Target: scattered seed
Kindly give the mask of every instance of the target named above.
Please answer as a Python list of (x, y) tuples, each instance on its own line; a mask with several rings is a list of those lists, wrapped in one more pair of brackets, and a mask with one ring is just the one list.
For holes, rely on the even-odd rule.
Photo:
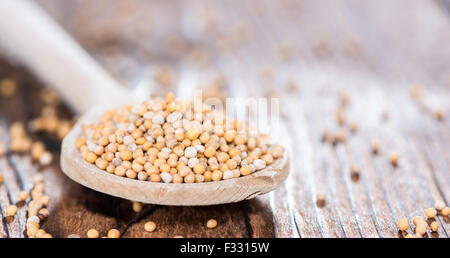
[(435, 202), (434, 206), (436, 210), (440, 211), (446, 207), (444, 202), (441, 200), (439, 200)]
[(397, 167), (398, 165), (398, 159), (399, 157), (397, 153), (391, 153), (390, 156), (390, 162), (393, 167)]
[(360, 167), (357, 165), (352, 165), (351, 168), (351, 177), (353, 181), (358, 181), (360, 176)]
[(406, 218), (402, 218), (398, 220), (398, 227), (400, 231), (406, 231), (409, 227), (409, 223), (407, 219)]
[(89, 238), (98, 238), (99, 236), (99, 232), (95, 229), (90, 229), (89, 231), (88, 229), (87, 236)]
[(6, 215), (9, 216), (15, 216), (15, 213), (16, 215), (18, 209), (17, 206), (13, 205), (9, 205), (6, 209)]
[(217, 221), (214, 219), (209, 219), (207, 222), (206, 227), (207, 225), (207, 228), (211, 229), (216, 227), (217, 225)]
[(21, 201), (26, 201), (28, 199), (29, 195), (26, 191), (21, 191), (18, 196)]
[(6, 97), (10, 97), (14, 95), (16, 91), (16, 85), (15, 81), (9, 78), (5, 78), (7, 79), (3, 79), (0, 83), (0, 92), (2, 96)]
[(429, 225), (425, 222), (421, 222), (416, 225), (415, 233), (416, 232), (417, 234), (424, 235), (426, 233), (428, 226)]
[(445, 216), (443, 217), (448, 216), (450, 215), (450, 207), (446, 207), (442, 209), (441, 212), (442, 216)]
[(432, 219), (435, 218), (436, 214), (437, 216), (437, 212), (435, 208), (429, 208), (425, 210), (425, 215), (426, 215), (428, 219)]
[(426, 222), (425, 221), (425, 220), (424, 218), (420, 216), (417, 216), (413, 218), (413, 224), (417, 226), (418, 224)]
[(141, 212), (143, 207), (142, 203), (138, 202), (132, 202), (132, 207), (133, 211), (137, 213)]
[(147, 221), (149, 222), (145, 223), (144, 227), (145, 231), (149, 232), (153, 232), (156, 228), (156, 224), (152, 221)]
[(316, 202), (317, 206), (321, 208), (325, 206), (326, 202), (326, 198), (324, 194), (317, 194), (317, 195), (316, 199), (317, 198)]
[(430, 228), (432, 232), (437, 232), (438, 230), (439, 225), (437, 221), (433, 221), (432, 223), (431, 221)]
[(107, 235), (109, 239), (110, 238), (119, 238), (120, 236), (120, 232), (116, 229), (112, 229), (110, 230), (109, 230)]

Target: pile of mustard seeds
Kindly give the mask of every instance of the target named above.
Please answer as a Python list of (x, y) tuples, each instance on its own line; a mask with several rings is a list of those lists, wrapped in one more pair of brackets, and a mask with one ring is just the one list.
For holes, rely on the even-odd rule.
[(192, 183), (225, 180), (249, 175), (265, 168), (283, 156), (284, 148), (279, 145), (270, 145), (268, 136), (248, 127), (240, 121), (224, 118), (218, 113), (205, 106), (195, 108), (192, 102), (185, 100), (175, 100), (173, 93), (168, 93), (165, 98), (154, 98), (134, 106), (130, 105), (114, 110), (106, 111), (96, 123), (82, 126), (82, 133), (75, 143), (82, 157), (88, 162), (94, 164), (100, 169), (118, 176), (145, 181), (171, 183)]

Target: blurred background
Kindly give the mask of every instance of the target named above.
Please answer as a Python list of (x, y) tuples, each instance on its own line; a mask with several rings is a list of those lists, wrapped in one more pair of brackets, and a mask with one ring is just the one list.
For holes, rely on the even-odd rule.
[[(35, 0), (68, 32), (115, 78), (130, 89), (142, 86), (152, 95), (161, 96), (172, 90), (179, 97), (189, 96), (195, 88), (203, 89), (206, 96), (229, 97), (247, 96), (280, 97), (282, 120), (275, 126), (274, 137), (286, 145), (291, 155), (291, 175), (284, 186), (272, 193), (241, 204), (199, 208), (163, 207), (166, 218), (161, 218), (159, 235), (178, 234), (187, 236), (298, 237), (395, 237), (399, 235), (396, 226), (396, 219), (420, 214), (436, 200), (450, 201), (450, 129), (450, 0), (343, 1), (283, 0), (279, 1), (261, 0), (228, 1), (224, 0), (126, 0)], [(30, 132), (33, 139), (43, 139), (55, 157), (52, 166), (46, 170), (56, 203), (52, 206), (55, 213), (45, 227), (58, 236), (89, 229), (88, 221), (75, 226), (61, 221), (70, 220), (69, 211), (91, 216), (101, 225), (100, 219), (114, 217), (129, 236), (142, 236), (133, 227), (139, 220), (130, 223), (132, 215), (118, 216), (109, 208), (93, 208), (102, 197), (107, 204), (124, 202), (81, 188), (61, 175), (58, 166), (59, 142), (73, 123), (73, 114), (62, 101), (55, 104), (43, 83), (13, 59), (7, 58), (0, 49), (0, 80), (11, 78), (16, 83), (12, 94), (11, 83), (2, 82), (0, 104), (0, 125), (6, 130), (14, 121), (22, 121)], [(193, 230), (207, 215), (215, 213), (226, 230), (211, 232)], [(44, 116), (55, 111), (59, 121), (39, 131), (31, 121)], [(33, 165), (28, 158), (11, 155), (8, 164), (20, 164), (14, 169), (20, 173)], [(354, 184), (349, 175), (350, 167), (355, 164), (361, 167), (360, 184)], [(319, 192), (330, 198), (326, 208), (317, 210), (314, 200)], [(443, 221), (440, 231), (431, 237), (449, 237), (450, 223)], [(394, 171), (389, 165), (389, 154), (398, 153), (400, 166)], [(180, 216), (191, 217), (191, 222), (170, 228), (171, 221), (179, 221)], [(371, 153), (375, 140), (380, 147), (380, 156), (374, 158)], [(235, 216), (234, 210), (244, 213), (244, 220)], [(31, 187), (25, 179), (20, 188)], [(31, 173), (41, 173), (38, 168), (33, 168)], [(62, 182), (71, 186), (65, 189), (61, 186)], [(56, 111), (45, 107), (56, 105)], [(107, 214), (96, 214), (103, 209)]]

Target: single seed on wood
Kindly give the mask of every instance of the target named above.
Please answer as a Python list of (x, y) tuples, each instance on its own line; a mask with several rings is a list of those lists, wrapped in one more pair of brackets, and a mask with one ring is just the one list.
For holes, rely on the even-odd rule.
[(21, 201), (26, 201), (28, 199), (29, 195), (26, 191), (21, 191), (18, 196)]
[(7, 216), (11, 216), (11, 217), (15, 215), (16, 214), (18, 209), (17, 206), (13, 205), (9, 205), (6, 209), (6, 214)]
[(107, 235), (109, 239), (110, 238), (119, 238), (120, 236), (120, 232), (116, 229), (112, 229), (110, 230), (109, 230)]
[(99, 232), (95, 229), (90, 229), (89, 231), (88, 229), (87, 236), (89, 238), (98, 238), (99, 236)]
[(439, 200), (435, 202), (434, 206), (436, 210), (440, 211), (446, 207), (444, 202), (440, 200)]
[(397, 153), (391, 153), (390, 156), (390, 162), (393, 167), (397, 167), (398, 165), (398, 159), (399, 157)]
[(360, 167), (357, 165), (352, 165), (351, 170), (351, 177), (353, 181), (357, 181), (359, 180), (360, 172)]
[(428, 227), (428, 224), (425, 222), (421, 222), (416, 225), (416, 227), (415, 232), (419, 234), (423, 235), (425, 234)]
[(153, 232), (156, 228), (156, 224), (152, 221), (147, 221), (149, 222), (145, 223), (144, 227), (145, 231), (149, 232)]
[(3, 79), (0, 83), (0, 94), (5, 97), (10, 97), (15, 94), (16, 90), (16, 85), (15, 81), (9, 78), (5, 78), (7, 79)]
[(430, 225), (430, 228), (432, 232), (437, 232), (438, 230), (439, 225), (437, 221), (433, 221)]
[(425, 214), (429, 219), (433, 219), (437, 214), (437, 212), (435, 208), (429, 208), (425, 210)]
[(402, 218), (398, 220), (398, 227), (400, 231), (406, 231), (409, 227), (409, 223), (407, 219), (406, 218)]
[(441, 212), (442, 216), (443, 216), (445, 217), (450, 215), (450, 207), (446, 207), (442, 209)]
[(424, 218), (420, 216), (417, 216), (413, 218), (413, 224), (417, 226), (417, 225), (421, 223), (425, 223), (425, 219)]
[(316, 199), (317, 197), (316, 203), (318, 207), (324, 207), (326, 203), (326, 198), (324, 194), (317, 194), (317, 195)]
[(54, 238), (50, 235), (52, 234), (47, 233), (45, 234), (44, 235), (42, 238)]
[(207, 227), (207, 228), (211, 229), (216, 227), (217, 225), (217, 221), (215, 219), (212, 219), (208, 220), (206, 225)]
[(142, 211), (142, 207), (143, 207), (142, 203), (138, 202), (132, 202), (132, 207), (134, 212), (138, 213)]

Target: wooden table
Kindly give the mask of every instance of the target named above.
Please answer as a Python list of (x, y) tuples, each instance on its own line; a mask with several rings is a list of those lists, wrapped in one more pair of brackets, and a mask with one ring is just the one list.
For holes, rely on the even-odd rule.
[[(55, 237), (65, 237), (74, 233), (85, 236), (88, 229), (96, 227), (103, 236), (111, 228), (118, 228), (125, 237), (280, 237), (401, 237), (396, 225), (399, 218), (420, 215), (438, 199), (450, 204), (450, 20), (449, 1), (408, 0), (388, 1), (311, 1), (222, 1), (97, 1), (79, 0), (68, 1), (38, 0), (98, 61), (118, 79), (130, 87), (147, 79), (154, 95), (160, 95), (172, 89), (179, 94), (191, 92), (197, 85), (209, 88), (206, 70), (223, 74), (223, 96), (279, 97), (281, 118), (274, 128), (274, 138), (286, 144), (292, 158), (290, 175), (285, 184), (272, 193), (239, 203), (206, 207), (175, 207), (147, 205), (142, 212), (135, 214), (129, 201), (108, 196), (80, 186), (62, 175), (57, 157), (51, 166), (43, 168), (32, 162), (29, 155), (10, 154), (0, 159), (0, 171), (5, 181), (0, 188), (0, 209), (3, 223), (0, 223), (0, 237), (24, 237), (26, 206), (21, 207), (14, 221), (7, 221), (4, 216), (7, 205), (18, 201), (18, 191), (31, 189), (34, 174), (42, 174), (50, 198), (50, 215), (42, 227)], [(38, 115), (43, 105), (38, 96), (41, 84), (24, 69), (10, 64), (3, 57), (0, 68), (0, 78), (13, 77), (18, 83), (18, 92), (11, 98), (0, 97), (0, 125), (4, 130), (14, 121), (28, 121)], [(175, 83), (167, 85), (155, 83), (151, 75), (161, 64), (172, 68), (177, 79)], [(437, 233), (427, 233), (426, 237), (448, 237), (450, 233), (450, 219), (438, 216), (439, 229)], [(59, 140), (48, 134), (35, 134), (32, 139), (43, 139), (58, 158)], [(333, 136), (344, 136), (345, 140), (334, 145), (321, 140), (324, 130)], [(421, 102), (411, 97), (410, 89), (414, 84), (423, 89)], [(157, 230), (152, 233), (144, 232), (143, 226), (148, 219), (156, 222)], [(352, 180), (350, 170), (354, 164), (361, 168), (359, 180)], [(399, 161), (396, 169), (390, 164), (389, 156), (393, 151), (399, 154)], [(316, 205), (316, 194), (326, 195), (326, 204), (323, 208)], [(342, 126), (337, 123), (335, 111), (342, 108), (345, 120)], [(207, 229), (205, 225), (210, 217), (219, 221), (216, 229)], [(374, 139), (380, 142), (379, 155), (373, 155), (371, 143)], [(339, 107), (345, 95), (350, 101), (346, 107)], [(434, 113), (442, 109), (443, 119), (439, 121)], [(7, 134), (3, 132), (1, 140), (8, 142)]]

